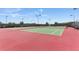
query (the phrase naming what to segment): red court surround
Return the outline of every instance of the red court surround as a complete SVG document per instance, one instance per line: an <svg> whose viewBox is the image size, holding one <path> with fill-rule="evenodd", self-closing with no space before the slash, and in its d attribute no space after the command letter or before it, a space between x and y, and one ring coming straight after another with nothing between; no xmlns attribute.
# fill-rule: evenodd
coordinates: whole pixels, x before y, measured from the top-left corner
<svg viewBox="0 0 79 59"><path fill-rule="evenodd" d="M0 29L0 50L3 51L55 51L53 50L60 51L64 50L62 51L66 50L64 51L71 50L69 51L74 50L79 50L79 31L72 28L66 28L63 34L61 35L63 36L58 36L50 35L42 34L27 32L25 32L17 30L4 29Z"/></svg>

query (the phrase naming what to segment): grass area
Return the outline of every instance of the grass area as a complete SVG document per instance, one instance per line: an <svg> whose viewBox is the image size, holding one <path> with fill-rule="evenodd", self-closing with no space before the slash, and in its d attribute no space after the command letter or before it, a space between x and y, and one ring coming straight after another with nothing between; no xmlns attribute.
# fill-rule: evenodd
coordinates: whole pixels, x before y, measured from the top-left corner
<svg viewBox="0 0 79 59"><path fill-rule="evenodd" d="M45 34L50 34L57 35L61 35L63 33L64 29L64 27L35 27L37 28L23 30L24 31L33 32Z"/></svg>

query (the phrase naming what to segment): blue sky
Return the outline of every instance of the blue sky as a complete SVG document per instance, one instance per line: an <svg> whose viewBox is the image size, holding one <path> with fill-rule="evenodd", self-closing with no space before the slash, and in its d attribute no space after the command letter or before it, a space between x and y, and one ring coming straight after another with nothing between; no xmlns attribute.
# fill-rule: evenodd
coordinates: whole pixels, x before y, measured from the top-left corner
<svg viewBox="0 0 79 59"><path fill-rule="evenodd" d="M0 21L4 23L6 22L6 16L9 16L7 18L7 22L14 22L18 23L23 20L25 23L38 23L38 19L39 21L39 23L43 23L50 22L48 23L60 22L64 22L73 21L73 16L69 16L72 14L75 15L77 20L79 19L79 9L73 10L73 8L0 8ZM40 14L41 14L41 16L36 16Z"/></svg>

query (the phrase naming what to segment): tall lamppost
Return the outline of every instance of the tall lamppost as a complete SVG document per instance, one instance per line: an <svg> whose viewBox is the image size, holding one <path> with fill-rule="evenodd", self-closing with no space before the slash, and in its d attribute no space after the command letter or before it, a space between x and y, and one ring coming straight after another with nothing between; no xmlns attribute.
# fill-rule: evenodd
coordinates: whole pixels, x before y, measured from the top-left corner
<svg viewBox="0 0 79 59"><path fill-rule="evenodd" d="M42 14L40 13L36 14L35 15L37 19L37 24L41 24L39 22L42 16Z"/></svg>
<svg viewBox="0 0 79 59"><path fill-rule="evenodd" d="M22 23L24 19L22 16L21 19Z"/></svg>
<svg viewBox="0 0 79 59"><path fill-rule="evenodd" d="M7 25L7 20L8 16L5 17L6 23Z"/></svg>
<svg viewBox="0 0 79 59"><path fill-rule="evenodd" d="M51 19L49 17L48 21L49 19L49 26L51 26L50 21L51 23Z"/></svg>
<svg viewBox="0 0 79 59"><path fill-rule="evenodd" d="M37 24L41 24L39 23L41 20L42 15L43 17L43 9L38 9L40 10L35 13L35 17L37 18Z"/></svg>
<svg viewBox="0 0 79 59"><path fill-rule="evenodd" d="M73 17L73 21L75 22L75 16L73 15L69 15Z"/></svg>
<svg viewBox="0 0 79 59"><path fill-rule="evenodd" d="M77 20L76 17L75 12L77 9L78 8L73 8L73 14L74 12L73 16L74 22L75 24Z"/></svg>

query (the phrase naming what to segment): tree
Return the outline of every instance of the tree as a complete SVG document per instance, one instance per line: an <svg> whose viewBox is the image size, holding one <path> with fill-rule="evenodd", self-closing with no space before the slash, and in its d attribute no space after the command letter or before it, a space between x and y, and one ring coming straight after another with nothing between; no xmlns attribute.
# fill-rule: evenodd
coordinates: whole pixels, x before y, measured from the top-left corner
<svg viewBox="0 0 79 59"><path fill-rule="evenodd" d="M3 22L0 22L0 26L2 23Z"/></svg>
<svg viewBox="0 0 79 59"><path fill-rule="evenodd" d="M24 23L22 20L20 23L21 28L22 26L23 28Z"/></svg>
<svg viewBox="0 0 79 59"><path fill-rule="evenodd" d="M59 23L57 22L53 23L56 25Z"/></svg>
<svg viewBox="0 0 79 59"><path fill-rule="evenodd" d="M25 23L22 21L21 20L20 25L23 25Z"/></svg>
<svg viewBox="0 0 79 59"><path fill-rule="evenodd" d="M48 24L50 23L46 22L46 26L50 25Z"/></svg>
<svg viewBox="0 0 79 59"><path fill-rule="evenodd" d="M0 24L0 29L2 27L3 23L1 21Z"/></svg>

